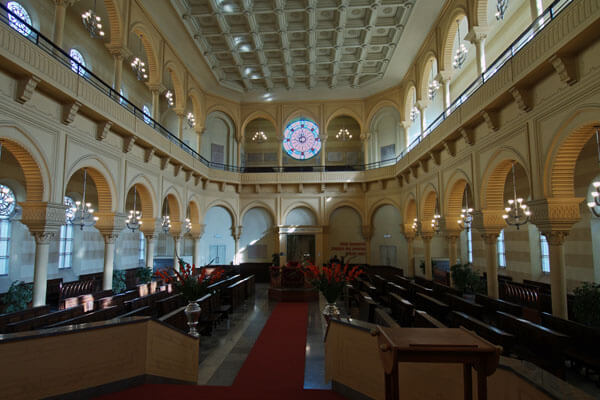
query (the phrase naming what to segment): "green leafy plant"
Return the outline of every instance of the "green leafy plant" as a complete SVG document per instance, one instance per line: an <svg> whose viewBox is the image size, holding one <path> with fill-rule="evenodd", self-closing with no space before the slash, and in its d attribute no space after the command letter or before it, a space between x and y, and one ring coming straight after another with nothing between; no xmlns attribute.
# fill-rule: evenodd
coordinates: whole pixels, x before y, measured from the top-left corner
<svg viewBox="0 0 600 400"><path fill-rule="evenodd" d="M6 305L5 312L7 313L19 311L27 309L28 305L32 300L32 284L27 284L22 281L14 281L11 285L5 297L4 301Z"/></svg>
<svg viewBox="0 0 600 400"><path fill-rule="evenodd" d="M478 272L477 272L472 269L471 264L456 264L451 267L451 273L454 284L455 287L465 293L471 294L480 293L485 293L485 287Z"/></svg>
<svg viewBox="0 0 600 400"><path fill-rule="evenodd" d="M576 321L589 326L600 327L600 284L585 282L582 286L574 289L574 301L573 306L574 318Z"/></svg>
<svg viewBox="0 0 600 400"><path fill-rule="evenodd" d="M153 271L149 268L145 267L140 267L136 269L136 276L138 279L139 283L143 284L148 283L152 280L153 275Z"/></svg>
<svg viewBox="0 0 600 400"><path fill-rule="evenodd" d="M126 272L123 270L113 270L113 286L112 291L116 294L123 292L126 290Z"/></svg>

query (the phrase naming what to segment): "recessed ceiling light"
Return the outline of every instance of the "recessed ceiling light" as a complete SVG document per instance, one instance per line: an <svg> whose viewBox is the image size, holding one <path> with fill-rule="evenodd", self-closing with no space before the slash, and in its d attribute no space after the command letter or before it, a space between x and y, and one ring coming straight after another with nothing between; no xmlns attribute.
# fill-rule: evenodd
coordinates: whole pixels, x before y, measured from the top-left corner
<svg viewBox="0 0 600 400"><path fill-rule="evenodd" d="M250 52L251 50L251 49L250 45L246 44L243 44L239 46L239 50L242 52Z"/></svg>

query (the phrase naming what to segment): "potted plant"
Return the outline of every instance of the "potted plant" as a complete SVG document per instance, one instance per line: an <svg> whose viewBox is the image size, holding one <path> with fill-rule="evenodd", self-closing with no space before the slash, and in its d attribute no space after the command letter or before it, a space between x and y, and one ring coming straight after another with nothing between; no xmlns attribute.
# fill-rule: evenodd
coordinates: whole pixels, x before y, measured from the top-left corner
<svg viewBox="0 0 600 400"><path fill-rule="evenodd" d="M136 276L140 284L146 284L151 282L153 274L153 272L150 268L144 267L140 267L136 269Z"/></svg>
<svg viewBox="0 0 600 400"><path fill-rule="evenodd" d="M324 266L321 270L310 262L303 269L307 280L311 283L311 285L322 293L328 304L322 312L327 322L333 317L339 318L340 313L335 303L341 294L346 283L350 282L363 273L358 266L354 266L351 270L347 264L342 268L341 264L333 264L329 267Z"/></svg>
<svg viewBox="0 0 600 400"><path fill-rule="evenodd" d="M479 293L485 293L485 287L478 272L474 271L471 264L456 264L451 267L451 273L454 286L468 295L473 295Z"/></svg>
<svg viewBox="0 0 600 400"><path fill-rule="evenodd" d="M112 286L113 293L118 294L125 291L126 289L126 272L123 270L113 270L113 288Z"/></svg>
<svg viewBox="0 0 600 400"><path fill-rule="evenodd" d="M28 308L28 304L32 301L32 284L27 284L22 281L14 281L11 285L4 299L6 306L4 312L9 313L24 310Z"/></svg>
<svg viewBox="0 0 600 400"><path fill-rule="evenodd" d="M169 274L169 270L157 270L156 275L161 278L167 283L172 282L175 287L189 303L184 310L189 328L189 334L195 337L200 337L196 328L201 311L201 307L195 301L209 293L208 287L221 278L224 272L223 268L216 268L210 272L205 268L201 268L199 274L194 274L196 267L179 259L180 271L173 270L173 275Z"/></svg>
<svg viewBox="0 0 600 400"><path fill-rule="evenodd" d="M582 286L574 289L574 301L573 306L574 318L576 321L589 326L596 327L600 327L600 284L585 282Z"/></svg>

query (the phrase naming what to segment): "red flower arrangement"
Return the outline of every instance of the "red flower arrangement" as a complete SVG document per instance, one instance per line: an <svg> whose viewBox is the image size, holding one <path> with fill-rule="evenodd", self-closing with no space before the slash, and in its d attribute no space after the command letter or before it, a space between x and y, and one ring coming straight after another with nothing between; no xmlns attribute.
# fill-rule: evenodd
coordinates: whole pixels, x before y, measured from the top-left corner
<svg viewBox="0 0 600 400"><path fill-rule="evenodd" d="M330 268L325 266L320 270L310 262L303 270L308 281L324 295L328 303L334 303L341 294L345 284L352 281L363 273L357 265L350 269L347 263L342 269L341 264L332 264Z"/></svg>
<svg viewBox="0 0 600 400"><path fill-rule="evenodd" d="M189 302L195 301L208 293L208 286L216 282L223 276L224 272L223 268L217 268L208 273L206 268L201 268L200 273L194 276L195 266L184 262L179 258L180 271L173 270L174 275L169 275L168 270L166 269L156 271L155 275L168 283L172 282L175 286L183 295L185 299Z"/></svg>

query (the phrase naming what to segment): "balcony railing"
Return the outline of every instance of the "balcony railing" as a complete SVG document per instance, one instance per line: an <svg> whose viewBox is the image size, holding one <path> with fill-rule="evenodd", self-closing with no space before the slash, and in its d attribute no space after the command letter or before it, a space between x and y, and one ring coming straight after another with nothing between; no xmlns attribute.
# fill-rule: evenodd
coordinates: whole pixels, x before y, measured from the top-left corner
<svg viewBox="0 0 600 400"><path fill-rule="evenodd" d="M432 132L449 116L475 93L479 88L499 71L506 62L516 55L521 49L565 9L574 0L556 0L488 67L486 71L482 74L458 96L454 102L445 110L416 138L396 157L367 164L347 165L264 167L240 167L209 161L148 115L84 66L80 64L33 27L8 10L4 4L0 4L0 20L10 26L9 15L28 28L31 32L25 38L33 43L68 68L126 109L139 119L150 126L161 135L165 137L196 159L208 167L227 171L252 173L263 172L310 172L333 171L363 171L393 165L405 157L408 152L413 149L428 135ZM77 64L77 68L72 67Z"/></svg>

